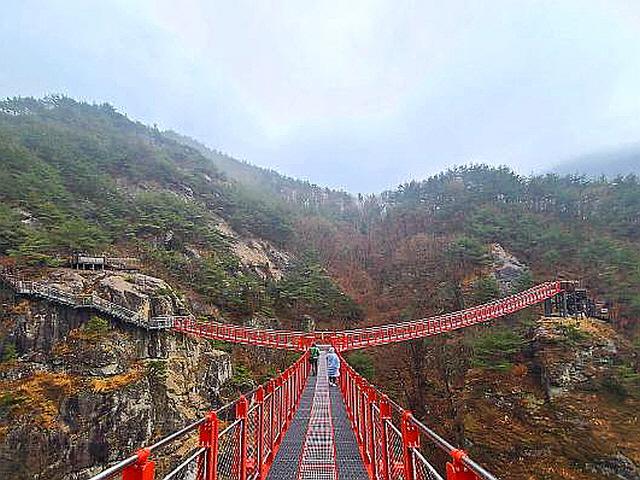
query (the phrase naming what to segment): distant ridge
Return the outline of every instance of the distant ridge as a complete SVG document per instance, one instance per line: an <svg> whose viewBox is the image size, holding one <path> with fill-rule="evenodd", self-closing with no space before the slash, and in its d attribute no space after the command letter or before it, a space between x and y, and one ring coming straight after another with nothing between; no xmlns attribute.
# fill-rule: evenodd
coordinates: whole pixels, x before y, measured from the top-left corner
<svg viewBox="0 0 640 480"><path fill-rule="evenodd" d="M229 178L246 187L260 198L278 199L285 205L304 211L339 217L344 217L354 213L357 209L356 199L349 193L324 187L281 174L274 170L256 166L247 162L236 159L219 151L210 148L197 140L170 130L162 132L164 136L176 142L194 149L206 158L212 161L214 166Z"/></svg>
<svg viewBox="0 0 640 480"><path fill-rule="evenodd" d="M634 144L622 147L580 156L555 166L552 171L559 174L580 174L592 177L597 177L604 176L608 178L613 178L620 175L640 174L640 143Z"/></svg>

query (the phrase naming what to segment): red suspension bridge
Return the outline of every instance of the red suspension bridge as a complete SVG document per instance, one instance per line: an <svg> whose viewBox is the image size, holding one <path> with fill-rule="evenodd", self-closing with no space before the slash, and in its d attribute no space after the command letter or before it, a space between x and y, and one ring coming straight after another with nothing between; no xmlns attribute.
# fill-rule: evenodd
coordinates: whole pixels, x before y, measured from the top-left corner
<svg viewBox="0 0 640 480"><path fill-rule="evenodd" d="M516 294L481 305L451 313L400 323L341 331L319 331L308 333L298 331L261 329L214 322L199 322L192 317L181 317L174 320L172 329L206 338L241 344L274 348L304 351L313 343L330 344L340 351L383 345L441 334L487 321L513 313L551 298L564 290L562 282L547 282Z"/></svg>
<svg viewBox="0 0 640 480"><path fill-rule="evenodd" d="M498 318L554 298L565 291L566 283L548 282L510 296L482 305L447 314L395 324L335 332L319 331L308 333L286 330L269 330L210 322L197 322L193 316L166 318L166 326L176 331L200 337L248 345L305 352L296 362L277 377L247 394L117 463L90 479L99 480L120 477L124 480L154 480L159 472L165 479L228 480L368 480L496 480L494 476L390 399L357 373L342 359L339 388L331 388L326 379L325 347L321 353L318 376L311 376L307 350L312 343L333 347L339 352L434 336ZM169 457L192 444L192 450L175 465L170 465ZM29 286L40 296L56 301L50 292L40 292Z"/></svg>

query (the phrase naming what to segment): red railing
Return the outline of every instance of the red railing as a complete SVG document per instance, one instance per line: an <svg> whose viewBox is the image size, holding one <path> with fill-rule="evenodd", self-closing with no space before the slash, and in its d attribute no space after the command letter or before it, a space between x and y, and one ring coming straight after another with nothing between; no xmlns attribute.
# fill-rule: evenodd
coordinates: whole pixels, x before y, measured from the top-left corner
<svg viewBox="0 0 640 480"><path fill-rule="evenodd" d="M456 480L498 480L494 476L468 457L464 451L456 448L416 419L411 413L390 400L353 369L346 361L342 359L340 386L349 418L351 422L360 450L363 461L372 480ZM440 469L425 451L436 449L446 454Z"/></svg>
<svg viewBox="0 0 640 480"><path fill-rule="evenodd" d="M547 282L519 293L478 306L447 314L400 323L342 331L317 331L310 333L296 331L263 329L211 322L199 322L192 318L177 319L174 323L174 329L181 332L193 334L201 337L241 344L304 351L313 343L328 344L334 345L338 351L344 351L393 343L436 335L484 322L510 314L539 303L554 296L563 291L562 282Z"/></svg>
<svg viewBox="0 0 640 480"><path fill-rule="evenodd" d="M263 329L216 322L199 322L194 318L184 318L174 321L173 329L180 332L193 334L200 337L240 344L273 348L303 351L314 342L314 335L298 331Z"/></svg>
<svg viewBox="0 0 640 480"><path fill-rule="evenodd" d="M209 413L203 418L164 438L150 446L139 450L135 454L94 476L89 480L102 480L120 476L124 480L154 480L156 472L155 454L164 447L187 445L189 435L198 435L190 440L198 445L178 464L163 474L163 479L183 478L187 473L198 480L261 480L265 478L296 410L309 374L308 354L305 354L276 378L259 387L248 395Z"/></svg>
<svg viewBox="0 0 640 480"><path fill-rule="evenodd" d="M561 282L547 282L533 287L522 292L481 305L442 315L388 325L350 330L334 333L331 343L340 351L344 351L399 342L419 338L423 338L463 328L511 314L542 302L564 291Z"/></svg>

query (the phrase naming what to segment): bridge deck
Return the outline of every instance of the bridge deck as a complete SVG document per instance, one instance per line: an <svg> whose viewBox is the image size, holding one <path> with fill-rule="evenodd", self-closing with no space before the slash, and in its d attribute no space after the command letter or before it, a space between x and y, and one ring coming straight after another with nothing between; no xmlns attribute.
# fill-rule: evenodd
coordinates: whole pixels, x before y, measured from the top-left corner
<svg viewBox="0 0 640 480"><path fill-rule="evenodd" d="M347 416L343 400L338 387L329 386L326 373L326 361L324 352L320 356L317 377L310 377L303 393L300 405L285 436L266 480L367 480L368 476L361 458L355 436Z"/></svg>

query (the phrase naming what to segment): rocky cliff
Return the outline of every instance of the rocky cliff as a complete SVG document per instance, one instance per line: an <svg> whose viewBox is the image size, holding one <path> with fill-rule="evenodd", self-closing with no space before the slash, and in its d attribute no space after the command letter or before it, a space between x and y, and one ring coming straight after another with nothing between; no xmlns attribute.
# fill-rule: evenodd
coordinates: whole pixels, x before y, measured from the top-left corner
<svg viewBox="0 0 640 480"><path fill-rule="evenodd" d="M637 349L606 322L587 318L541 317L533 326L516 363L507 370L473 369L468 376L464 398L465 412L465 427L471 448L477 446L477 454L485 465L504 478L598 480L640 480L640 444L638 440L640 397L640 377L635 372L638 355Z"/></svg>
<svg viewBox="0 0 640 480"><path fill-rule="evenodd" d="M90 311L70 309L45 302L16 298L10 290L1 291L0 322L1 354L0 373L0 478L70 479L83 478L88 474L194 419L217 404L220 387L232 374L229 355L215 350L209 342L167 332L150 332L95 316ZM93 287L113 299L118 298L126 307L147 308L155 314L166 314L176 309L178 299L150 277L140 285L132 278L94 277ZM86 288L88 278L79 276L77 288ZM64 285L70 285L68 272ZM150 288L155 294L147 295Z"/></svg>

